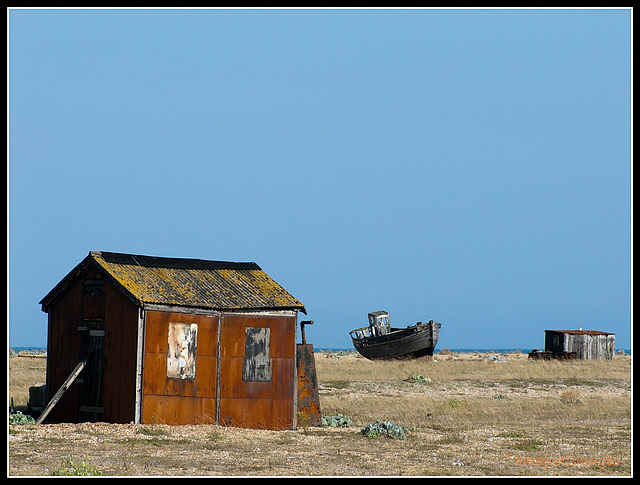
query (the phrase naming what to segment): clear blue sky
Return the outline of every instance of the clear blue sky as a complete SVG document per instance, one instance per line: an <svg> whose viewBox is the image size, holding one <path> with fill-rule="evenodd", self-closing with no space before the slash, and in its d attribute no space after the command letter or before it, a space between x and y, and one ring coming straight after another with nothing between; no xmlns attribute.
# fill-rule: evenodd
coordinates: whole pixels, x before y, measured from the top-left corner
<svg viewBox="0 0 640 485"><path fill-rule="evenodd" d="M438 348L544 348L544 329L582 328L616 332L618 349L631 347L631 13L630 9L556 10L174 10L10 9L9 18L9 222L9 345L46 346L47 318L37 302L93 249L159 256L255 262L305 304L314 326L306 330L308 341L318 347L351 347L348 330L365 325L368 311L386 309L397 327L432 319L443 323Z"/></svg>

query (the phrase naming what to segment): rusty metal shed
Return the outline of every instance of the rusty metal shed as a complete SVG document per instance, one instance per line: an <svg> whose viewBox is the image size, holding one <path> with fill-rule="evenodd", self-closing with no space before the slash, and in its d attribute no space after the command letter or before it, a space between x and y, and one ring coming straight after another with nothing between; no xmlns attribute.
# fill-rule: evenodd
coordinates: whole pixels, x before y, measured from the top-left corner
<svg viewBox="0 0 640 485"><path fill-rule="evenodd" d="M88 256L58 283L40 302L48 317L47 389L50 400L81 361L85 366L51 411L48 420L56 422L90 421L181 424L206 423L253 428L276 429L295 429L297 400L296 331L298 311L306 312L303 304L272 279L256 264L176 258L164 258L108 252L90 252Z"/></svg>
<svg viewBox="0 0 640 485"><path fill-rule="evenodd" d="M575 352L577 358L587 360L612 360L615 353L615 334L601 331L578 329L580 330L545 330L545 351L556 353L564 352L569 353Z"/></svg>

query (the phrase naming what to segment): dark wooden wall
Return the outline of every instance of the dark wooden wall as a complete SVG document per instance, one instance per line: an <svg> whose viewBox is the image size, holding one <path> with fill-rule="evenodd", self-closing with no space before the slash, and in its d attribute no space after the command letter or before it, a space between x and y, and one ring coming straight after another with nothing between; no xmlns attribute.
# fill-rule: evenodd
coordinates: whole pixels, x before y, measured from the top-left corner
<svg viewBox="0 0 640 485"><path fill-rule="evenodd" d="M47 420L55 422L98 421L121 423L131 422L135 417L136 345L137 340L138 308L108 280L103 278L95 268L88 268L49 309L48 320L48 345L47 378L49 398L54 395L80 361L91 350L91 356L86 367L49 414Z"/></svg>
<svg viewBox="0 0 640 485"><path fill-rule="evenodd" d="M137 359L136 355L138 326L138 307L113 285L109 284L106 288L107 301L105 319L104 378L104 397L103 401L105 409L104 421L114 423L128 423L135 420L136 372Z"/></svg>

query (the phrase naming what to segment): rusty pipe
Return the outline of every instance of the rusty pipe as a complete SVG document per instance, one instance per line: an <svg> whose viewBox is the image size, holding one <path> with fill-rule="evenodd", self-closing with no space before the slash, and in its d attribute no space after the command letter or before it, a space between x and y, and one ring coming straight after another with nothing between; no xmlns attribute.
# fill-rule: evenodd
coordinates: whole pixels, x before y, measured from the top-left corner
<svg viewBox="0 0 640 485"><path fill-rule="evenodd" d="M306 343L305 331L304 326L306 325L310 325L314 324L314 321L310 320L306 320L308 321L302 321L300 322L301 334L302 344L305 345Z"/></svg>

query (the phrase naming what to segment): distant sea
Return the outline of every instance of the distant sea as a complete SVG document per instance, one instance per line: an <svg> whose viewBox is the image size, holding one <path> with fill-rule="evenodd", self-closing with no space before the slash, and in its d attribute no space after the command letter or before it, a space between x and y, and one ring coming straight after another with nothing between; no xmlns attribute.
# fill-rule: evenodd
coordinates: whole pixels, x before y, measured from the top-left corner
<svg viewBox="0 0 640 485"><path fill-rule="evenodd" d="M506 353L518 351L525 353L530 353L534 348L448 348L453 353L485 353L491 351L499 353ZM330 351L335 352L355 350L354 348L324 348L320 347L314 348L315 351ZM631 355L631 349L620 349L616 348L616 352L619 350L623 350L627 355ZM435 348L434 353L435 354L439 353L442 349ZM537 350L543 350L543 347Z"/></svg>
<svg viewBox="0 0 640 485"><path fill-rule="evenodd" d="M10 346L8 347L12 349L17 353L24 350L25 351L46 351L46 347L36 347L38 346L32 347L18 347Z"/></svg>
<svg viewBox="0 0 640 485"><path fill-rule="evenodd" d="M518 350L524 353L530 353L534 348L450 348L449 351L456 353L485 353L490 351L494 351L500 353L504 353L513 352ZM34 351L38 351L42 350L46 352L46 348L42 347L10 347L17 353L23 350ZM350 351L356 349L350 348L328 348L318 347L313 349L316 351L326 351L330 350L333 352ZM631 349L616 349L616 351L623 350L627 355L631 355ZM441 349L436 349L434 353L438 353Z"/></svg>

